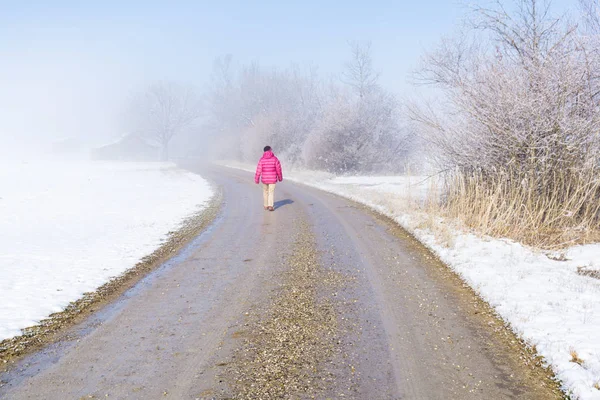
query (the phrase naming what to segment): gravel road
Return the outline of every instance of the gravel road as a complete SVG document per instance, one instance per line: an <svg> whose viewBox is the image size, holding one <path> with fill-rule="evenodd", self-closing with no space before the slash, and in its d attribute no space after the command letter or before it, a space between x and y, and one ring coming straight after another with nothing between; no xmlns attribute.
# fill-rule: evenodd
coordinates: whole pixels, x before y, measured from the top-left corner
<svg viewBox="0 0 600 400"><path fill-rule="evenodd" d="M408 234L387 219L339 197L286 181L276 187L276 212L263 211L262 192L249 173L218 167L191 167L223 188L224 203L215 223L184 250L115 301L70 330L67 338L23 359L0 378L4 383L0 390L1 399L225 399L229 398L268 399L290 398L407 399L549 399L562 397L547 371L539 367L514 336L460 280Z"/></svg>

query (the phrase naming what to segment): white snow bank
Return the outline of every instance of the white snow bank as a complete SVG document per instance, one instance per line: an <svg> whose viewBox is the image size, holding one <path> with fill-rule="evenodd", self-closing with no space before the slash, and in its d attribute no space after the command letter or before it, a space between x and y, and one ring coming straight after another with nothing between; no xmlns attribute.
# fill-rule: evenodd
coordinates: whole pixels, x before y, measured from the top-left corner
<svg viewBox="0 0 600 400"><path fill-rule="evenodd" d="M0 166L0 340L19 335L22 328L34 325L50 314L61 310L71 302L132 267L142 258L156 250L167 237L168 232L176 230L185 218L205 207L213 192L207 181L197 175L178 169L167 163L26 163L21 162Z"/></svg>
<svg viewBox="0 0 600 400"><path fill-rule="evenodd" d="M577 267L600 270L600 244L572 247L565 252L566 261L553 260L548 255L509 240L480 237L454 230L450 227L444 228L451 236L451 241L423 227L430 216L412 206L410 200L421 201L427 192L427 181L421 177L339 177L306 171L286 171L284 166L284 178L299 182L341 195L367 205L393 218L433 251L487 301L521 338L531 345L535 345L539 354L545 358L563 384L563 389L574 398L585 400L600 400L600 390L593 385L600 385L600 280L577 274ZM252 170L251 166L234 163L227 163L233 167ZM582 365L572 362L572 351L583 361Z"/></svg>

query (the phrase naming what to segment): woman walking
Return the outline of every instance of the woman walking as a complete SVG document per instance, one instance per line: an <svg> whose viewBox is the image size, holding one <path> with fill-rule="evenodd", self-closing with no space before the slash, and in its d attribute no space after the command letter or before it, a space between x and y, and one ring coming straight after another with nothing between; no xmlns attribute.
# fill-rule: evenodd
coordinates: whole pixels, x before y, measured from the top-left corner
<svg viewBox="0 0 600 400"><path fill-rule="evenodd" d="M264 153L257 166L255 177L255 183L258 184L262 181L263 185L264 210L274 211L274 192L276 183L283 180L282 170L280 162L276 156L274 155L270 146L266 146L264 149Z"/></svg>

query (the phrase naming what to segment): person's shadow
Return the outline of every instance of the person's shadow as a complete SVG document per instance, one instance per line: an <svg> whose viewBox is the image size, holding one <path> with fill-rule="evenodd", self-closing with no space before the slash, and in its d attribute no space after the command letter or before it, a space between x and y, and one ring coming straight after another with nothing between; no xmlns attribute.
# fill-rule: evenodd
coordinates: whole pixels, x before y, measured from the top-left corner
<svg viewBox="0 0 600 400"><path fill-rule="evenodd" d="M294 202L294 201L290 199L286 199L284 200L276 201L274 204L274 209L277 209L286 205L295 203Z"/></svg>

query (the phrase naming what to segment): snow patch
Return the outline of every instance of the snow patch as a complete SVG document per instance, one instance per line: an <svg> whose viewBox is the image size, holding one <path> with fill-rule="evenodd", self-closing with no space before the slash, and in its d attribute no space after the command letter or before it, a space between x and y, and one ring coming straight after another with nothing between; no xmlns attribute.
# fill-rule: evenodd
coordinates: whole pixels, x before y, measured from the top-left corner
<svg viewBox="0 0 600 400"><path fill-rule="evenodd" d="M14 163L0 167L0 289L0 340L19 335L22 329L36 324L51 313L61 311L70 303L134 266L140 259L156 250L167 237L168 232L177 230L185 218L204 208L214 193L208 182L199 176L176 168L172 163L127 163L97 162L64 163L48 161L43 163Z"/></svg>

